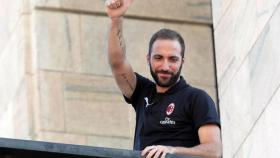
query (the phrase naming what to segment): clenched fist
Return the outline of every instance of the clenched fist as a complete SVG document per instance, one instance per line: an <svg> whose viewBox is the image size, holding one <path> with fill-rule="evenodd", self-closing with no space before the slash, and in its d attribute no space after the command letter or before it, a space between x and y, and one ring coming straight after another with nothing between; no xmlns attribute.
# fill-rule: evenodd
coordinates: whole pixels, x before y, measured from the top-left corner
<svg viewBox="0 0 280 158"><path fill-rule="evenodd" d="M109 17L112 18L118 18L123 16L128 9L133 0L106 0L105 4L106 8L106 11Z"/></svg>
<svg viewBox="0 0 280 158"><path fill-rule="evenodd" d="M105 3L106 6L111 9L115 9L121 7L121 6L123 2L122 0L107 0Z"/></svg>

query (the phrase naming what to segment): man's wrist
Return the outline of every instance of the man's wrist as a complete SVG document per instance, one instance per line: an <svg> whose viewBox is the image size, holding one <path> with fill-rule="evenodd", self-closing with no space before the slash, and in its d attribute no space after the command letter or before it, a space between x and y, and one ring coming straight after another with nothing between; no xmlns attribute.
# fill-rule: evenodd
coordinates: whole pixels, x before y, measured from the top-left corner
<svg viewBox="0 0 280 158"><path fill-rule="evenodd" d="M112 23L121 22L123 18L122 16L118 17L110 17L110 19Z"/></svg>
<svg viewBox="0 0 280 158"><path fill-rule="evenodd" d="M169 147L170 149L170 154L176 154L177 149L176 148L176 147L171 146Z"/></svg>

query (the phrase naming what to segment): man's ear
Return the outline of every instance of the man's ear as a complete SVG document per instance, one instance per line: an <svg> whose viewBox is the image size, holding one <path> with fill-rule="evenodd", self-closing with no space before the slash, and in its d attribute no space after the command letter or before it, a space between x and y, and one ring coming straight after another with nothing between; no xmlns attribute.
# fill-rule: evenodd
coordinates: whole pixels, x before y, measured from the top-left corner
<svg viewBox="0 0 280 158"><path fill-rule="evenodd" d="M149 52L146 56L146 59L148 66L150 62L150 57Z"/></svg>
<svg viewBox="0 0 280 158"><path fill-rule="evenodd" d="M184 56L182 59L182 64L184 64L185 60Z"/></svg>

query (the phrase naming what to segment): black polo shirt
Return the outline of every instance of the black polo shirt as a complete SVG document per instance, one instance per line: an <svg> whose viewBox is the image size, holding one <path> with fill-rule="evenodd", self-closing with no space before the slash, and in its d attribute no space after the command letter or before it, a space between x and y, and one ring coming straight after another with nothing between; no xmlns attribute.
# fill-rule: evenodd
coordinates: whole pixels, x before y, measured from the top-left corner
<svg viewBox="0 0 280 158"><path fill-rule="evenodd" d="M155 83L144 77L136 73L137 81L135 91L130 99L125 98L126 102L132 105L136 112L136 125L134 143L134 150L143 150L146 146L155 145L163 145L174 146L191 147L199 144L198 130L202 125L209 124L215 124L220 126L219 118L213 101L207 93L202 90L192 87L186 83L183 77L180 78L180 81L164 93L157 93Z"/></svg>

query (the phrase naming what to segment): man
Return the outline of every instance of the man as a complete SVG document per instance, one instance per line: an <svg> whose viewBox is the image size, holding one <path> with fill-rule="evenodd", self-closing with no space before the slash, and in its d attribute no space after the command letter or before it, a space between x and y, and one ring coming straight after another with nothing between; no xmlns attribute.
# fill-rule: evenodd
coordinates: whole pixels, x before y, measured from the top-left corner
<svg viewBox="0 0 280 158"><path fill-rule="evenodd" d="M213 102L209 96L202 90L192 87L185 82L184 78L180 76L181 69L184 62L184 56L185 46L184 41L180 35L176 32L168 29L163 29L153 35L151 39L147 56L147 61L149 65L151 74L155 83L140 75L134 72L126 57L125 45L122 33L122 28L123 16L131 4L133 0L107 0L105 4L107 13L110 19L110 26L108 42L108 59L115 79L127 102L131 104L136 112L136 124L134 146L134 150L142 150L141 154L147 158L155 158L159 157L164 158L167 153L182 155L193 155L205 157L221 157L221 150L220 127L218 116Z"/></svg>

